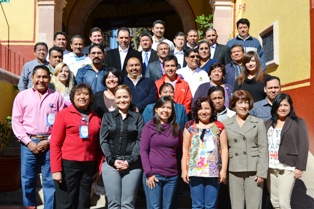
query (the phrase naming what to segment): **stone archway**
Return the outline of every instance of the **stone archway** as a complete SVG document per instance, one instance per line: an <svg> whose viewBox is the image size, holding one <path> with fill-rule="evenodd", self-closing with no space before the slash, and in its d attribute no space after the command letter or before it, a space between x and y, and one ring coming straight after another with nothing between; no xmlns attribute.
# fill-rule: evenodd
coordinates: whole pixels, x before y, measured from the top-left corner
<svg viewBox="0 0 314 209"><path fill-rule="evenodd" d="M87 1L78 1L77 3L74 7L68 20L66 24L67 24L68 28L67 33L70 36L77 34L81 34L84 29L86 22L87 21L89 16L93 11L98 4L102 2L102 0L91 0ZM195 24L194 19L195 19L194 14L188 2L187 1L167 0L167 1L173 8L176 11L180 18L182 23L184 23L183 26L184 31L186 31L191 28L195 28Z"/></svg>

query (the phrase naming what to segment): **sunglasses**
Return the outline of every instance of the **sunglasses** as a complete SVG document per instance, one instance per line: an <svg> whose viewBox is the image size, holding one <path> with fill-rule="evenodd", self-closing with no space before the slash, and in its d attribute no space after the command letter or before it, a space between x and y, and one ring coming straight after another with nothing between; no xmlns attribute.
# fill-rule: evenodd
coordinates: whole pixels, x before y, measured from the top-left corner
<svg viewBox="0 0 314 209"><path fill-rule="evenodd" d="M188 57L192 59L196 58L200 59L200 56L196 55L192 55Z"/></svg>

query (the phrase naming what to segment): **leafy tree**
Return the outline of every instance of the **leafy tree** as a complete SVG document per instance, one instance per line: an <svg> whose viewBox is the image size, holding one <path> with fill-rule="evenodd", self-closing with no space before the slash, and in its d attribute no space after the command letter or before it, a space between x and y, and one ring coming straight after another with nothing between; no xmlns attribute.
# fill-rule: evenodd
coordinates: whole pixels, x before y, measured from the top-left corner
<svg viewBox="0 0 314 209"><path fill-rule="evenodd" d="M195 22L198 23L198 31L199 39L203 39L205 33L208 28L213 27L212 18L213 20L213 14L211 14L207 16L206 17L203 13L202 15L196 16Z"/></svg>

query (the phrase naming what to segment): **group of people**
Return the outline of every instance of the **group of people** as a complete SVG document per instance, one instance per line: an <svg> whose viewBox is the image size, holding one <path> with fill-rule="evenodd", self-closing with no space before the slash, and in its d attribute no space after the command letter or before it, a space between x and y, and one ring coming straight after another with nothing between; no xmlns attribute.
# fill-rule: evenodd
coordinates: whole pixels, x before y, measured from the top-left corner
<svg viewBox="0 0 314 209"><path fill-rule="evenodd" d="M305 122L296 115L291 97L280 91L280 78L266 74L263 50L258 40L249 35L250 22L246 19L240 19L237 23L239 35L228 42L226 46L217 43L217 31L210 27L206 32L205 40L199 42L196 29L191 29L185 34L179 31L172 42L164 37L165 23L160 20L154 22L152 28L153 37L148 33L140 34L140 51L130 48L130 31L126 28L119 28L117 38L118 48L109 50L102 45L102 30L92 27L89 38L93 44L84 49L84 39L79 35L72 36L70 44L72 52L66 51L66 35L62 32L56 32L53 45L47 57L48 46L40 41L34 48L36 59L24 65L18 86L20 90L13 103L12 122L13 131L21 143L21 177L24 206L36 206L36 183L39 170L42 172L45 208L90 208L91 183L103 179L109 209L134 208L139 186L142 181L148 209L161 208L165 209L176 208L180 178L190 186L192 208L218 208L219 191L228 185L227 192L233 209L262 208L263 187L266 183L273 208L291 208L290 200L295 180L301 177L306 168L308 148L308 138Z"/></svg>

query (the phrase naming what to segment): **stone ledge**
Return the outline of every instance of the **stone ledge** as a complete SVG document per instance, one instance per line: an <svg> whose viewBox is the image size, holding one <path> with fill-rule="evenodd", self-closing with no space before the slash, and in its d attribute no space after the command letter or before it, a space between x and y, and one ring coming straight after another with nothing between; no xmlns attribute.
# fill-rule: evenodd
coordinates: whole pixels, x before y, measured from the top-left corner
<svg viewBox="0 0 314 209"><path fill-rule="evenodd" d="M0 69L0 81L4 81L10 83L14 85L17 85L19 80L19 76L15 74L1 68Z"/></svg>

